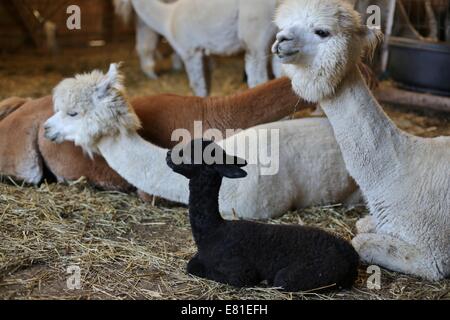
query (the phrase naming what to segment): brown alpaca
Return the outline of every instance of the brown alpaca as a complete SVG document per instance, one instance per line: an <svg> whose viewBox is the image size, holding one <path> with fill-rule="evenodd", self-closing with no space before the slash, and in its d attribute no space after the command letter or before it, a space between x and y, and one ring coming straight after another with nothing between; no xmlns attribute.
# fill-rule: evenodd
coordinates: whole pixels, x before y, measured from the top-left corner
<svg viewBox="0 0 450 320"><path fill-rule="evenodd" d="M143 138L157 145L167 148L173 147L177 143L171 141L171 134L175 129L184 128L193 133L194 120L203 121L203 129L215 128L220 130L225 134L226 129L244 129L260 124L278 120L311 106L298 98L292 91L290 80L283 78L266 83L244 92L227 97L188 97L166 94L132 99L131 103L142 123L143 129L139 132ZM103 158L97 156L92 160L71 143L55 144L44 138L43 124L53 113L53 105L51 96L25 103L17 110L0 122L0 170L3 174L12 176L31 183L38 183L43 177L43 163L59 181L72 180L85 176L89 182L98 187L110 190L130 191L134 188L108 166Z"/></svg>

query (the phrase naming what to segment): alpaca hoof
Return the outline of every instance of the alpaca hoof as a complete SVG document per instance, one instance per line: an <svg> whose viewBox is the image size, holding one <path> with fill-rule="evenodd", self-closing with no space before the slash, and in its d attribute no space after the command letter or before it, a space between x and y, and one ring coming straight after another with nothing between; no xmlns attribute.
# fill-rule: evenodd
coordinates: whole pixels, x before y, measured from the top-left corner
<svg viewBox="0 0 450 320"><path fill-rule="evenodd" d="M147 203L152 203L154 206L155 198L157 198L153 196L144 192L145 191L138 190L137 193L139 198L143 201Z"/></svg>
<svg viewBox="0 0 450 320"><path fill-rule="evenodd" d="M358 234L371 233L375 231L375 222L373 216L370 216L370 215L360 219L356 222L356 229Z"/></svg>
<svg viewBox="0 0 450 320"><path fill-rule="evenodd" d="M376 243L373 243L372 238L373 234L367 233L363 234L360 234L354 237L351 242L354 248L358 254L361 262L366 264L370 264L374 263L374 254L377 252L376 247L377 247Z"/></svg>
<svg viewBox="0 0 450 320"><path fill-rule="evenodd" d="M184 67L184 63L183 62L179 56L175 54L173 54L172 57L172 69L175 71L183 71Z"/></svg>
<svg viewBox="0 0 450 320"><path fill-rule="evenodd" d="M158 76L155 70L155 64L152 60L152 62L143 62L141 65L141 69L144 74L150 79L154 80L158 79Z"/></svg>
<svg viewBox="0 0 450 320"><path fill-rule="evenodd" d="M196 96L201 97L208 97L208 91L206 90L201 89L198 89L194 90Z"/></svg>
<svg viewBox="0 0 450 320"><path fill-rule="evenodd" d="M361 235L363 234L359 234L353 238L351 242L354 248L358 253L361 257L360 251L361 252L366 242L366 240L364 236Z"/></svg>
<svg viewBox="0 0 450 320"><path fill-rule="evenodd" d="M144 70L145 75L150 79L152 80L156 80L158 79L158 75L153 71L146 71Z"/></svg>

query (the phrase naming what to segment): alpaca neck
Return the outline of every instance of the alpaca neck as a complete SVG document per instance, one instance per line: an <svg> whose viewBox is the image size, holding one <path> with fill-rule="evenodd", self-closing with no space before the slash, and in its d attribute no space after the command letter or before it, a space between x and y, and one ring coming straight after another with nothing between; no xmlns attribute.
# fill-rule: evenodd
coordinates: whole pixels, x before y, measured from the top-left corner
<svg viewBox="0 0 450 320"><path fill-rule="evenodd" d="M169 4L165 3L160 0L131 0L136 13L145 23L148 26L153 29L160 34L167 38L170 38L169 28L173 6L175 4Z"/></svg>
<svg viewBox="0 0 450 320"><path fill-rule="evenodd" d="M166 158L167 150L156 146L144 140L135 132L131 133L122 133L114 137L105 137L99 142L98 147L102 155L108 163L110 167L116 171L131 184L143 191L149 194L161 197L173 201L183 203L187 203L189 193L187 179L180 175L173 172L166 164Z"/></svg>
<svg viewBox="0 0 450 320"><path fill-rule="evenodd" d="M189 185L190 194L189 199L189 211L190 221L195 242L200 247L204 241L203 241L211 232L215 232L217 227L224 222L219 212L219 202L218 198L222 180L222 178L218 176L213 176L206 174L201 174L201 175L190 180Z"/></svg>
<svg viewBox="0 0 450 320"><path fill-rule="evenodd" d="M219 123L218 129L240 128L245 129L259 124L277 121L296 112L312 106L296 95L292 89L292 85L289 78L281 78L258 86L254 88L238 94L229 97L219 98L216 97L207 99L205 110L205 119L213 119L212 123Z"/></svg>
<svg viewBox="0 0 450 320"><path fill-rule="evenodd" d="M329 119L342 152L348 171L364 191L367 192L386 177L391 176L395 173L399 165L399 157L403 151L405 136L388 117L365 84L359 71L355 68L346 78L334 96L321 102L321 106Z"/></svg>

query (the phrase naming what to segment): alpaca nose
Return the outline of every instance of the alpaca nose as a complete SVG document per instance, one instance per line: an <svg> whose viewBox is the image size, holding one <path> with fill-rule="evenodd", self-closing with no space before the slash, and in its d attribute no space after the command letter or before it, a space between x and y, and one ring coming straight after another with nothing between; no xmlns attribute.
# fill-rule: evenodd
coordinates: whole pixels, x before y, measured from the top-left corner
<svg viewBox="0 0 450 320"><path fill-rule="evenodd" d="M44 136L47 138L49 138L50 134L50 128L48 127L44 127Z"/></svg>
<svg viewBox="0 0 450 320"><path fill-rule="evenodd" d="M276 35L276 41L273 46L272 49L272 53L278 55L282 53L282 44L285 44L286 42L290 42L294 40L294 37L290 32L282 31Z"/></svg>
<svg viewBox="0 0 450 320"><path fill-rule="evenodd" d="M50 140L54 140L56 136L54 135L56 134L52 133L52 129L50 125L48 124L44 124L44 137Z"/></svg>
<svg viewBox="0 0 450 320"><path fill-rule="evenodd" d="M279 43L281 43L285 41L291 41L293 40L293 36L291 34L287 33L286 33L281 32L277 34L276 39Z"/></svg>

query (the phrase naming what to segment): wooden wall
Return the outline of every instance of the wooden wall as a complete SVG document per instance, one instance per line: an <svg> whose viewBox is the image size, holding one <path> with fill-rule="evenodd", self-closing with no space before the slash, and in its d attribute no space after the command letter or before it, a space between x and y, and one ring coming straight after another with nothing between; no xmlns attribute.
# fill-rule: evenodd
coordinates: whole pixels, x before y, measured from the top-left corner
<svg viewBox="0 0 450 320"><path fill-rule="evenodd" d="M92 40L121 41L125 38L132 38L134 35L134 22L130 22L129 25L125 25L120 18L115 15L112 0L73 0L69 1L63 0L0 0L0 50L5 51L13 50L27 46L34 46L37 40L30 36L30 28L36 31L41 27L36 21L31 12L28 8L37 9L46 18L51 15L50 20L56 24L57 30L57 42L61 47L76 46L86 46ZM78 5L81 10L81 30L68 30L66 26L66 21L69 16L66 12L68 5ZM32 32L36 38L43 39L44 35L42 31L37 32Z"/></svg>

